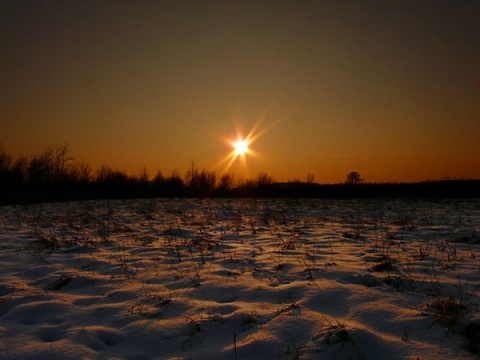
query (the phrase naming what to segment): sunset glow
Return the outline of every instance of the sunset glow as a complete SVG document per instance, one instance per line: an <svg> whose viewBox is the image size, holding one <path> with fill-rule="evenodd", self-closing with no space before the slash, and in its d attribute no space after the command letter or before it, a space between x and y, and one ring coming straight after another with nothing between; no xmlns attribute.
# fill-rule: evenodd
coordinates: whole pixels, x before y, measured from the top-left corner
<svg viewBox="0 0 480 360"><path fill-rule="evenodd" d="M371 1L211 1L147 1L117 0L114 8L101 1L5 1L1 2L2 45L0 95L0 144L14 159L38 155L52 145L68 144L76 161L88 163L93 173L105 164L133 175L145 167L152 178L159 169L164 175L175 172L184 177L192 161L202 170L221 172L226 170L245 178L264 171L279 181L304 180L310 173L319 183L340 183L349 171L358 170L367 182L405 182L449 178L480 178L479 133L480 2L473 0L442 2L437 0Z"/></svg>

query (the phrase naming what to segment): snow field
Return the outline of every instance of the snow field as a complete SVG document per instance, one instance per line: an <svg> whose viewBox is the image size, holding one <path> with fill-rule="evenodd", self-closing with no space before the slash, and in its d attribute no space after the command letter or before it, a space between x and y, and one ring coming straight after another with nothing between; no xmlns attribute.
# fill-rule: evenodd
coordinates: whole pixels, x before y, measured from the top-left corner
<svg viewBox="0 0 480 360"><path fill-rule="evenodd" d="M154 199L150 200L95 201L0 207L0 358L5 359L383 359L474 359L478 357L480 316L478 312L480 275L480 202L476 200L411 201L395 200L353 200Z"/></svg>

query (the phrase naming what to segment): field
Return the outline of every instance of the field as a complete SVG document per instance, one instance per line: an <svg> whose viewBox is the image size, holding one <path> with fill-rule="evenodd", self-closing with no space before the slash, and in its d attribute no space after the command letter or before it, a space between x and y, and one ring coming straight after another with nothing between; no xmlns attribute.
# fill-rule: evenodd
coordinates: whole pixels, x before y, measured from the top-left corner
<svg viewBox="0 0 480 360"><path fill-rule="evenodd" d="M267 359L478 359L480 350L480 200L346 200L152 199L57 203L0 207L0 359Z"/></svg>

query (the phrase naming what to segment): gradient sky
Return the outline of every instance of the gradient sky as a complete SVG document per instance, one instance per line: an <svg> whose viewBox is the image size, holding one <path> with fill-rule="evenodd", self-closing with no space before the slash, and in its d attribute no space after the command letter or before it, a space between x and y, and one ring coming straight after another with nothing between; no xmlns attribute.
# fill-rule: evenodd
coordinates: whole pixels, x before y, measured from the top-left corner
<svg viewBox="0 0 480 360"><path fill-rule="evenodd" d="M251 146L255 154L247 154L248 174L239 160L229 168L240 177L252 177L262 170L279 180L305 179L310 172L319 183L343 182L348 171L358 171L368 181L412 181L452 177L480 178L480 0L348 0L247 1L1 0L0 5L0 67L0 145L14 156L39 154L49 146L68 144L76 160L88 162L94 169L103 163L134 174L145 166L152 175L159 169L167 176L175 169L183 176L193 160L199 168L221 172L225 164L218 164L233 150L225 140L234 138L237 130L245 135L253 128L258 136Z"/></svg>

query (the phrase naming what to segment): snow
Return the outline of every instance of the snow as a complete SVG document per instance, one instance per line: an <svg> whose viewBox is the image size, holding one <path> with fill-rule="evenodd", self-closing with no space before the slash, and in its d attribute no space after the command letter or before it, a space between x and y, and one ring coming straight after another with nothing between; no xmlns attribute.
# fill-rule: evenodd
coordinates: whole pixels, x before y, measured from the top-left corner
<svg viewBox="0 0 480 360"><path fill-rule="evenodd" d="M476 359L479 350L480 210L480 200L353 200L152 199L144 200L93 201L0 207L0 359L377 359Z"/></svg>

